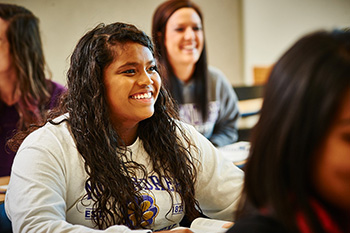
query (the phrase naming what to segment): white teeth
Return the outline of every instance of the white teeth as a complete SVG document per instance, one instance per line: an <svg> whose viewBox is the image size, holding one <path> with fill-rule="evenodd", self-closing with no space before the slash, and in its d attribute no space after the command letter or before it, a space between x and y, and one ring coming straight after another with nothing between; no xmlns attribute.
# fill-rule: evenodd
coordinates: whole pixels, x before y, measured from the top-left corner
<svg viewBox="0 0 350 233"><path fill-rule="evenodd" d="M147 99L151 98L152 94L151 96L151 93L144 93L146 94L141 94L134 96L131 97L134 99Z"/></svg>
<svg viewBox="0 0 350 233"><path fill-rule="evenodd" d="M182 47L185 49L190 50L195 49L195 45L187 45Z"/></svg>

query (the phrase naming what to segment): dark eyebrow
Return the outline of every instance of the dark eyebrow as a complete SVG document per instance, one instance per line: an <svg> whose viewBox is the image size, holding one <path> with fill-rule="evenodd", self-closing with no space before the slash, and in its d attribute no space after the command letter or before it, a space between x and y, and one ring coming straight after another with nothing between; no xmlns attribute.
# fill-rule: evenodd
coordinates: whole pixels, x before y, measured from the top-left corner
<svg viewBox="0 0 350 233"><path fill-rule="evenodd" d="M136 66L139 64L136 62L128 62L124 64L119 67L119 68L123 68L127 66Z"/></svg>
<svg viewBox="0 0 350 233"><path fill-rule="evenodd" d="M135 62L128 62L124 64L119 67L119 69L122 68L129 66L137 66L141 63ZM155 63L155 60L153 59L149 61L148 60L147 65L153 64L151 63Z"/></svg>
<svg viewBox="0 0 350 233"><path fill-rule="evenodd" d="M153 59L149 61L148 60L147 65L153 64L151 63L156 63L155 60L156 59Z"/></svg>

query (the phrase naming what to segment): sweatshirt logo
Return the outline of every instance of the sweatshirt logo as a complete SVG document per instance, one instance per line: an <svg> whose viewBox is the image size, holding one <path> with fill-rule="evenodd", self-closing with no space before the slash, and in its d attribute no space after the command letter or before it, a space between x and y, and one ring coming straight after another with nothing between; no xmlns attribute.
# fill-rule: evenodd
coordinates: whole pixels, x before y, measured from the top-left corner
<svg viewBox="0 0 350 233"><path fill-rule="evenodd" d="M192 103L189 103L180 105L179 114L181 120L187 123L192 125L200 132L205 135L209 133L213 130L213 126L217 120L219 115L220 106L220 102L218 101L213 101L209 103L208 114L208 118L206 122L203 122L203 119L201 113L196 105Z"/></svg>
<svg viewBox="0 0 350 233"><path fill-rule="evenodd" d="M141 226L144 227L149 226L153 224L155 219L159 212L159 208L156 204L155 199L151 194L143 194L142 196L143 200L140 204L143 213L142 218ZM134 226L136 224L136 220L134 212L135 211L135 207L133 203L128 204L128 217L132 222Z"/></svg>
<svg viewBox="0 0 350 233"><path fill-rule="evenodd" d="M154 196L150 193L143 192L141 190L145 190L164 191L166 187L169 191L173 192L176 186L171 178L163 177L160 179L156 176L153 175L148 177L148 179L139 179L133 178L138 190L141 191L142 202L137 204L142 210L142 219L141 226L144 227L154 224L156 218L159 213L159 208L157 204ZM87 195L84 202L89 207L85 207L85 219L88 220L94 218L102 218L101 213L96 212L90 205L92 204L92 199L91 195ZM130 202L128 205L128 217L134 227L136 225L135 204ZM183 211L181 207L176 205L176 207L174 207L173 214L181 214ZM88 192L92 190L90 184L86 184L85 189ZM101 187L98 188L101 188L96 191L97 195L101 195L102 189ZM162 183L166 186L163 188L161 184Z"/></svg>

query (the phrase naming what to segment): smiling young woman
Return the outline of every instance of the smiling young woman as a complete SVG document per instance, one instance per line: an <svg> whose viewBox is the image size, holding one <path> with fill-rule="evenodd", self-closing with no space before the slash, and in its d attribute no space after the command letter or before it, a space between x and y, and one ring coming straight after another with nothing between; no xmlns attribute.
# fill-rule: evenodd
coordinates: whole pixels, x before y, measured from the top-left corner
<svg viewBox="0 0 350 233"><path fill-rule="evenodd" d="M132 25L121 23L115 23L108 25L99 25L81 38L72 54L70 67L67 75L68 92L60 101L61 105L53 111L42 124L20 133L11 141L14 148L20 144L14 164L5 203L7 212L13 223L14 231L34 232L54 230L58 232L137 232L164 231L177 227L185 214L191 218L197 217L199 210L209 217L231 220L236 209L243 182L243 173L232 162L226 161L214 146L191 126L179 121L171 99L161 83L151 41L147 35ZM189 230L179 229L171 232L185 232Z"/></svg>

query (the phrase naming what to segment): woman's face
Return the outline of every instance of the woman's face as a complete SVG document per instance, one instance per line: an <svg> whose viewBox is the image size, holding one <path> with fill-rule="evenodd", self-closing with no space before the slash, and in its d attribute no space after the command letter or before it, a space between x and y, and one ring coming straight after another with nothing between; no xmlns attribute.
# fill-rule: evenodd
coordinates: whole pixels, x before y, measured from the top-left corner
<svg viewBox="0 0 350 233"><path fill-rule="evenodd" d="M12 63L12 57L10 53L10 45L8 41L6 33L7 31L8 26L8 22L7 22L1 18L0 19L0 74L3 74L8 75L8 74L12 69L13 68Z"/></svg>
<svg viewBox="0 0 350 233"><path fill-rule="evenodd" d="M204 44L204 37L202 27L202 23L200 18L196 11L192 8L180 8L171 15L166 25L165 36L165 46L167 50L168 58L172 66L185 65L195 65L199 58L202 52Z"/></svg>
<svg viewBox="0 0 350 233"><path fill-rule="evenodd" d="M139 123L139 122L152 116L154 112L154 106L160 90L161 80L156 68L156 64L153 56L151 52L148 48L137 43L129 42L116 46L116 58L104 71L104 82L106 90L108 104L110 109L112 122L116 128L133 127Z"/></svg>
<svg viewBox="0 0 350 233"><path fill-rule="evenodd" d="M323 199L339 208L350 210L350 91L349 91L338 115L320 151L319 157L316 155L315 169L313 175L314 183L317 191Z"/></svg>

